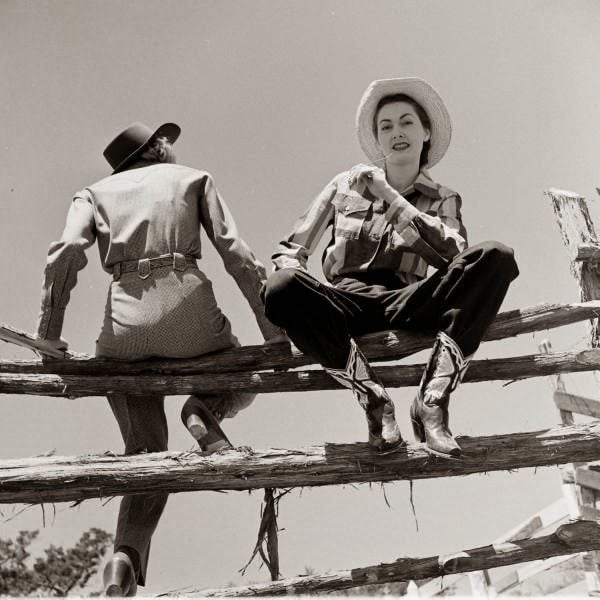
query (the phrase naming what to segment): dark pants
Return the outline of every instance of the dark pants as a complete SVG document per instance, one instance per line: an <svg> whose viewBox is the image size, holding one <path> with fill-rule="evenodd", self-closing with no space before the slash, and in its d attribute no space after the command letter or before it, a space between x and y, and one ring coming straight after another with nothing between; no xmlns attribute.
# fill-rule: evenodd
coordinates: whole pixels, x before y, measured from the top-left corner
<svg viewBox="0 0 600 600"><path fill-rule="evenodd" d="M142 452L161 452L167 450L168 440L168 430L164 407L164 396L156 394L132 394L110 393L107 398L118 423L125 445L125 454L130 455ZM115 552L122 547L131 548L137 552L140 559L140 570L137 583L144 586L151 539L161 516L168 498L166 493L127 495L121 500L114 545Z"/></svg>
<svg viewBox="0 0 600 600"><path fill-rule="evenodd" d="M348 276L336 282L334 286L322 284L302 270L290 268L278 270L268 278L264 295L266 317L276 325L286 330L289 337L302 352L315 358L325 367L339 369L345 367L350 348L350 338L368 333L389 329L404 329L426 333L445 332L458 344L465 356L472 354L478 347L485 331L496 315L505 296L511 281L517 277L518 269L511 249L497 242L485 242L471 247L456 256L446 267L417 283L406 285L389 273L371 273Z"/></svg>
<svg viewBox="0 0 600 600"><path fill-rule="evenodd" d="M161 452L168 450L168 429L164 406L164 396L157 394L133 394L109 393L107 397L125 444L125 455L131 455L146 452ZM114 544L115 552L121 548L135 550L140 560L138 584L145 585L146 574L151 540L162 514L168 498L166 493L124 496L121 501ZM251 403L256 395L240 392L223 392L222 394L206 396L201 394L193 395L186 402L182 410L182 417L184 424L190 413L194 411L194 405L198 398L202 400L207 408L220 420L226 417L231 417Z"/></svg>

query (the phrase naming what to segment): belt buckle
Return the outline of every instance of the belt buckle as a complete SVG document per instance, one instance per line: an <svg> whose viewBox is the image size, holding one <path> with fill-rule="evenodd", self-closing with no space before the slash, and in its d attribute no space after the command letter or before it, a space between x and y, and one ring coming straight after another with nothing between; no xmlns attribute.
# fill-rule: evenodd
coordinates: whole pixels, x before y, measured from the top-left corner
<svg viewBox="0 0 600 600"><path fill-rule="evenodd" d="M173 270L178 271L185 271L187 267L187 263L186 259L184 255L176 252L177 253L173 253Z"/></svg>
<svg viewBox="0 0 600 600"><path fill-rule="evenodd" d="M121 263L116 263L113 267L113 279L117 282L120 278L122 271Z"/></svg>
<svg viewBox="0 0 600 600"><path fill-rule="evenodd" d="M138 261L138 276L142 279L146 279L150 276L151 272L151 266L149 258L145 258Z"/></svg>

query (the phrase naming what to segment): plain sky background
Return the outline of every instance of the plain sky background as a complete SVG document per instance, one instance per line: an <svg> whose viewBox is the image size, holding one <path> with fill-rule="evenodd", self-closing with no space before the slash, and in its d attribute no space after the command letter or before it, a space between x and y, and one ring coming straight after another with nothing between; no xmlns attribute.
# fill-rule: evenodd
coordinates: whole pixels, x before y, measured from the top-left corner
<svg viewBox="0 0 600 600"><path fill-rule="evenodd" d="M494 238L514 247L522 273L510 290L502 310L547 302L578 301L578 293L545 191L550 187L568 188L596 201L600 151L600 2L580 0L316 1L0 0L0 121L2 132L0 147L0 320L31 332L35 328L44 260L49 243L59 237L72 193L109 173L101 152L113 136L136 119L153 127L170 120L180 124L183 132L176 146L178 162L210 171L235 217L243 237L267 266L276 244L319 191L337 173L365 160L354 135L354 115L360 96L372 79L416 74L431 82L445 100L453 121L453 139L446 157L432 171L433 178L463 195L463 215L472 243ZM318 572L370 565L404 556L420 556L484 545L560 495L558 470L548 468L414 482L414 497L419 530L410 511L408 482L386 484L389 509L379 486L349 486L295 491L282 500L279 517L281 570L292 577L310 566ZM262 492L172 494L153 542L146 594L157 593L192 585L210 587L268 579L268 571L251 569L243 579L238 572L250 555L256 538ZM123 450L117 427L104 398L66 399L3 395L0 407L0 457L27 457L53 451L60 456ZM260 448L365 440L365 420L349 391L263 395L225 427L233 442ZM558 422L548 379L539 378L504 387L499 382L463 385L452 400L451 421L455 432L470 436L544 429ZM41 508L1 507L0 537L14 536L19 529L42 528L39 546L73 543L86 528L98 526L114 532L118 499L105 503L93 499L71 510L64 504L46 508L44 528ZM100 327L109 279L100 269L95 246L68 308L64 330L73 350L91 352ZM214 283L218 300L243 344L260 343L260 335L249 308L205 237L203 268ZM478 358L534 353L544 333L482 346ZM167 399L171 449L190 449L193 442L178 420L183 397ZM556 351L582 347L587 343L584 325L549 332ZM412 440L407 411L415 389L393 390L402 431ZM568 386L575 392L595 392L584 376L570 376ZM29 358L30 353L2 344L0 358ZM424 361L423 353L406 362ZM321 269L317 255L311 268Z"/></svg>

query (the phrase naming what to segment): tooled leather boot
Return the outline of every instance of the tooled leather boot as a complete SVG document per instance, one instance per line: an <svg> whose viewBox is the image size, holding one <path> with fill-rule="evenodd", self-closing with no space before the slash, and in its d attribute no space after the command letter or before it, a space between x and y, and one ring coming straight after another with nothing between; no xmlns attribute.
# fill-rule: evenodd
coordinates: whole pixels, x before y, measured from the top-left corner
<svg viewBox="0 0 600 600"><path fill-rule="evenodd" d="M397 448L404 444L396 421L393 402L353 339L350 339L351 348L345 369L325 368L325 371L345 387L353 391L360 405L365 411L367 420L369 436L369 445L379 452L386 452Z"/></svg>
<svg viewBox="0 0 600 600"><path fill-rule="evenodd" d="M473 355L465 358L455 341L444 333L440 331L435 341L432 352L425 369L417 395L413 401L410 412L415 437L422 442L426 443L429 449L437 453L457 457L461 455L462 450L454 438L449 428L449 420L448 407L451 392L455 390L462 379Z"/></svg>

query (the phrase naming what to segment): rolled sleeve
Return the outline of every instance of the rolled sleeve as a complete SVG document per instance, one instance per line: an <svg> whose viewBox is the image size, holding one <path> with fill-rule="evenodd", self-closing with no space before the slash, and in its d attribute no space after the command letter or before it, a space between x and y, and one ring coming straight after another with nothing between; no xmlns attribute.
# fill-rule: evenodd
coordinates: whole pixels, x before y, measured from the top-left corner
<svg viewBox="0 0 600 600"><path fill-rule="evenodd" d="M410 224L415 218L422 213L412 205L404 198L399 194L389 205L385 214L387 221L393 223L394 227L398 233L402 233Z"/></svg>
<svg viewBox="0 0 600 600"><path fill-rule="evenodd" d="M436 216L421 212L414 218L415 225L421 236L443 259L450 260L459 253L465 250L467 246L467 236L465 228L462 222L461 211L462 200L458 194L454 194L442 200Z"/></svg>
<svg viewBox="0 0 600 600"><path fill-rule="evenodd" d="M298 219L289 235L279 243L277 250L272 256L272 260L275 270L292 267L306 270L308 258L314 251L328 226L332 223L334 212L332 201L337 192L337 177L330 182L314 200L304 214Z"/></svg>
<svg viewBox="0 0 600 600"><path fill-rule="evenodd" d="M437 268L441 268L455 256L467 248L466 230L463 225L461 215L461 200L458 194L454 193L442 199L436 214L432 214L420 210L411 204L399 194L389 203L386 213L386 218L393 226L398 233L402 233L403 239L409 243L413 251L418 254L429 264Z"/></svg>

